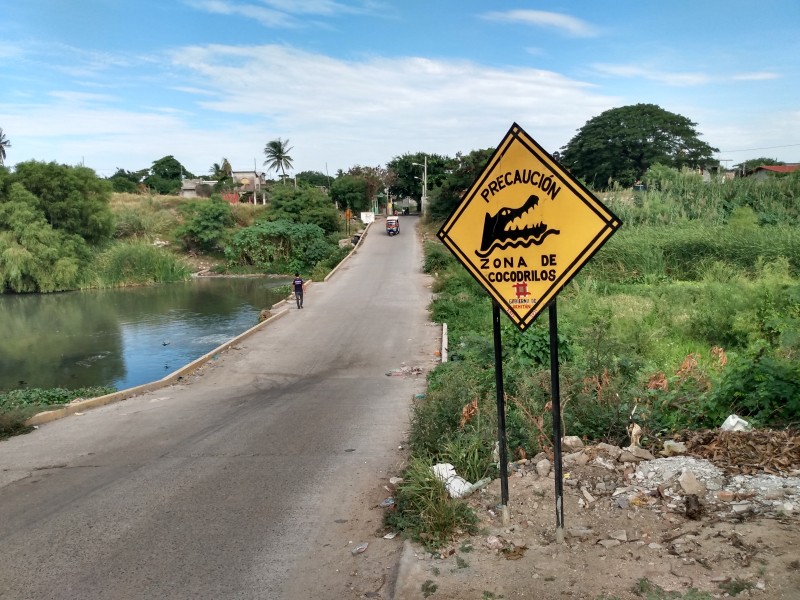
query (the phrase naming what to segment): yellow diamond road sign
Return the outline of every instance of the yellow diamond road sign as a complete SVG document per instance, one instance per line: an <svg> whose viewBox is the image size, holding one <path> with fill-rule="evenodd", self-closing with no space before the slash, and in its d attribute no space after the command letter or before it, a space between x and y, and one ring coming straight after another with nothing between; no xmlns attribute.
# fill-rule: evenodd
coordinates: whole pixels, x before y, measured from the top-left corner
<svg viewBox="0 0 800 600"><path fill-rule="evenodd" d="M438 232L438 237L491 295L521 330L525 330L594 254L622 224L619 219L561 166L515 123L495 151L487 165Z"/></svg>

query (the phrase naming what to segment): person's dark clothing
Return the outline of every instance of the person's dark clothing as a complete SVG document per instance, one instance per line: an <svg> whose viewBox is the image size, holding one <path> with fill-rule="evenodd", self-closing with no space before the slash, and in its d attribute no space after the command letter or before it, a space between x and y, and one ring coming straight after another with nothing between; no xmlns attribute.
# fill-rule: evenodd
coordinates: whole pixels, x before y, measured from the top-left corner
<svg viewBox="0 0 800 600"><path fill-rule="evenodd" d="M304 281L301 277L297 276L293 281L293 286L296 298L298 308L303 308L303 291Z"/></svg>

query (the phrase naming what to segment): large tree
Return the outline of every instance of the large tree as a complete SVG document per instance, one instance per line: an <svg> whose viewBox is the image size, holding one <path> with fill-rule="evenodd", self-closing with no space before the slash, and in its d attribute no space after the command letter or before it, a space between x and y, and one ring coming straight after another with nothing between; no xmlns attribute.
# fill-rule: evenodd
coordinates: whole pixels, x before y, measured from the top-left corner
<svg viewBox="0 0 800 600"><path fill-rule="evenodd" d="M654 104L638 104L608 110L589 120L561 150L560 161L576 176L595 187L605 188L617 183L624 186L629 186L642 177L650 166L657 163L679 169L685 167L694 168L719 165L712 154L719 151L700 139L694 123L687 118L665 110Z"/></svg>
<svg viewBox="0 0 800 600"><path fill-rule="evenodd" d="M431 189L428 212L433 219L442 219L450 215L460 201L463 195L478 177L485 167L494 151L494 147L481 150L475 150L466 155L459 153L451 161L451 166L442 176L440 183ZM429 172L429 184L431 178Z"/></svg>
<svg viewBox="0 0 800 600"><path fill-rule="evenodd" d="M0 165L3 165L6 157L6 149L11 147L11 143L6 136L2 128L0 128Z"/></svg>
<svg viewBox="0 0 800 600"><path fill-rule="evenodd" d="M20 183L30 194L35 210L40 211L53 229L80 236L90 244L102 244L110 238L114 230L113 216L109 206L112 187L107 180L99 178L93 170L86 167L61 165L54 162L48 163L32 161L17 164L11 181Z"/></svg>
<svg viewBox="0 0 800 600"><path fill-rule="evenodd" d="M171 154L153 162L149 175L144 179L143 184L161 194L167 195L180 193L183 178L194 178L193 174L185 169L185 167Z"/></svg>
<svg viewBox="0 0 800 600"><path fill-rule="evenodd" d="M440 155L419 153L407 154L393 158L387 165L388 171L389 191L392 196L398 198L413 198L419 200L422 195L422 188L421 184L424 176L424 166L427 161L428 193L443 182L447 175L455 166L454 159Z"/></svg>
<svg viewBox="0 0 800 600"><path fill-rule="evenodd" d="M289 145L289 140L283 140L280 137L267 143L264 149L266 159L263 164L270 170L280 171L285 184L286 169L292 169L292 159L289 153L292 149Z"/></svg>
<svg viewBox="0 0 800 600"><path fill-rule="evenodd" d="M339 216L329 197L319 189L310 187L274 186L270 192L269 205L264 218L269 221L285 220L298 223L308 223L317 225L327 234L334 232L339 228Z"/></svg>
<svg viewBox="0 0 800 600"><path fill-rule="evenodd" d="M370 206L370 200L368 188L368 183L365 178L352 175L343 175L335 180L331 186L330 195L333 201L337 203L340 208L349 208L355 212L366 211Z"/></svg>
<svg viewBox="0 0 800 600"><path fill-rule="evenodd" d="M318 171L303 171L296 174L295 178L299 186L300 185L307 184L307 185L329 189L331 185L331 178L327 175Z"/></svg>

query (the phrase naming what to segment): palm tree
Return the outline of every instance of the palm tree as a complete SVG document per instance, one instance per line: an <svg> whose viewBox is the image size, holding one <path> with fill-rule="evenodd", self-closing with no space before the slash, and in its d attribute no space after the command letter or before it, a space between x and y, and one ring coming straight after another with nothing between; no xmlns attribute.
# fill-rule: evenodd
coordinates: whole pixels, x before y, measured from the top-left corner
<svg viewBox="0 0 800 600"><path fill-rule="evenodd" d="M6 148L10 148L11 144L5 135L2 128L0 128L0 165L3 165L6 157Z"/></svg>
<svg viewBox="0 0 800 600"><path fill-rule="evenodd" d="M269 170L281 171L282 177L285 185L286 168L292 168L292 159L288 153L293 149L289 145L289 139L284 141L279 139L268 142L264 148L264 152L267 158L263 164L267 166Z"/></svg>
<svg viewBox="0 0 800 600"><path fill-rule="evenodd" d="M223 158L221 164L217 163L213 164L209 171L212 176L215 180L220 181L232 178L232 168L227 158Z"/></svg>

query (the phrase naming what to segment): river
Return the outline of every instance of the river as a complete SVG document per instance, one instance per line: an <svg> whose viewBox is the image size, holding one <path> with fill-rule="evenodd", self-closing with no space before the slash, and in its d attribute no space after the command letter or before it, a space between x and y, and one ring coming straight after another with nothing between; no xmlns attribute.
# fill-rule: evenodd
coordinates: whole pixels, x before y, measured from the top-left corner
<svg viewBox="0 0 800 600"><path fill-rule="evenodd" d="M260 311L285 298L289 280L270 278L232 278L214 277L164 285L103 290L89 290L50 294L0 294L0 391L27 388L110 386L125 389L160 379L257 324Z"/></svg>

